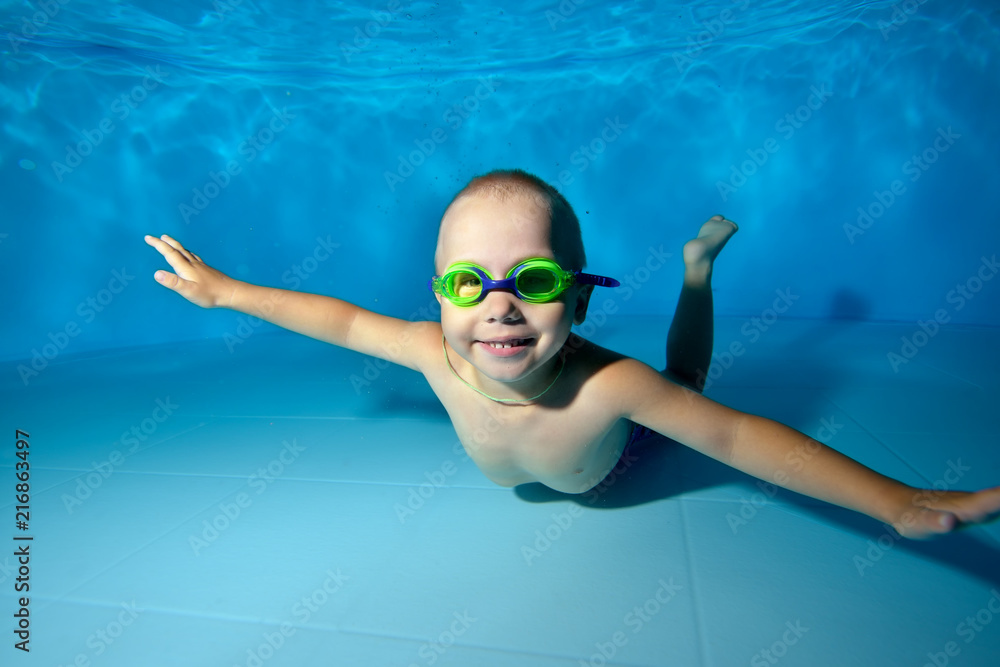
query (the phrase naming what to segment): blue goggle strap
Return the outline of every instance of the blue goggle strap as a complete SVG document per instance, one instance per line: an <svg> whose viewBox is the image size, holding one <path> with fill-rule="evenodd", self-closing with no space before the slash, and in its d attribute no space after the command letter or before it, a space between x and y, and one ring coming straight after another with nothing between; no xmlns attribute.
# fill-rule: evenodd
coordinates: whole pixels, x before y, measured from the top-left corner
<svg viewBox="0 0 1000 667"><path fill-rule="evenodd" d="M574 272L575 279L578 284L586 284L607 287L616 287L620 286L620 282L612 278L580 272Z"/></svg>

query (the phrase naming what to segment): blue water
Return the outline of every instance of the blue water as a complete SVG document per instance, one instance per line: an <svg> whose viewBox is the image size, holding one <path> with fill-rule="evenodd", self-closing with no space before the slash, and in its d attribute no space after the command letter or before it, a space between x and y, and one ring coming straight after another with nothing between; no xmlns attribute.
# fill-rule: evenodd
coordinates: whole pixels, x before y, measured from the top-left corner
<svg viewBox="0 0 1000 667"><path fill-rule="evenodd" d="M674 252L701 220L718 211L739 222L745 233L718 280L717 313L742 316L758 313L780 288L802 295L790 317L916 322L943 308L954 323L997 326L1000 291L990 282L970 299L947 298L1000 249L998 174L998 31L994 4L930 0L909 14L888 2L746 3L583 3L564 21L555 3L520 3L516 9L412 2L391 13L380 3L348 8L245 2L219 15L209 3L171 6L68 2L42 26L35 5L8 3L3 11L7 39L2 76L3 281L19 286L8 294L0 354L9 359L28 357L72 319L82 328L66 352L224 335L234 319L227 313L197 313L160 292L148 277L161 263L142 244L143 233L175 235L222 269L255 282L295 287L288 273L328 237L340 249L297 287L340 294L383 312L406 318L429 299L425 290L439 217L450 196L474 174L496 167L522 167L560 185L581 216L592 269L616 276L634 272L650 245ZM400 184L385 181L439 127L446 139ZM232 161L241 172L194 216L182 214L225 168ZM628 314L661 314L672 310L672 289L624 303ZM81 303L96 298L122 268L135 280L100 311ZM261 151L245 144L283 110L292 117ZM843 228L858 221L858 207L880 212L877 192L895 200L858 235ZM579 151L600 138L607 119L621 123L621 132L600 153ZM960 137L935 157L934 141L947 128ZM805 108L814 87L830 93L817 110ZM930 148L927 170L903 166ZM80 166L61 168L82 141ZM743 184L720 194L719 182ZM897 179L906 192L891 194Z"/></svg>
<svg viewBox="0 0 1000 667"><path fill-rule="evenodd" d="M874 521L782 491L776 493L678 446L649 450L645 462L595 503L492 485L459 453L446 415L419 376L259 324L228 310L199 310L156 284L151 274L166 265L141 237L169 233L219 269L249 282L334 295L399 318L425 318L437 225L447 201L474 175L498 167L521 167L559 186L580 216L591 271L636 285L613 316L580 329L594 340L659 366L682 273L680 249L707 217L721 212L741 225L715 271L716 355L711 398L778 419L910 485L979 488L998 483L1000 323L998 150L1000 13L994 2L525 2L506 7L476 2L279 3L275 2L106 3L0 2L0 224L2 447L0 485L13 485L16 428L32 433L32 653L13 649L14 557L0 559L1 664L195 665L889 665L994 665L1000 650L1000 573L995 525L929 544L897 543ZM12 488L3 488L2 523L1 540L15 536ZM419 490L432 494L412 517L398 514ZM672 254L661 272L643 269L652 252ZM724 354L737 341L748 351L737 359Z"/></svg>

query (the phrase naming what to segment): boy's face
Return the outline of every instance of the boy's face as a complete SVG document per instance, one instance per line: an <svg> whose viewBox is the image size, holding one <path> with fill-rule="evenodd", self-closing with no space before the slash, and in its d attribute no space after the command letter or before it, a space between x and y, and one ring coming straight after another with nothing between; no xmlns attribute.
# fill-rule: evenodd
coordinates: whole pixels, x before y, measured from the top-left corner
<svg viewBox="0 0 1000 667"><path fill-rule="evenodd" d="M547 374L568 337L573 323L582 323L592 287L573 285L554 302L535 304L523 302L510 290L491 290L479 303L466 307L456 306L439 295L442 328L449 345L483 375L497 382L512 383L527 380L525 387L531 385L530 376L541 369ZM435 261L436 274L441 275L453 263L461 261L471 262L483 267L496 279L502 279L515 266L528 258L543 257L562 261L554 254L550 215L542 203L527 195L503 202L480 196L467 196L455 201L442 218ZM511 338L522 339L525 343L509 349L495 349L489 342Z"/></svg>

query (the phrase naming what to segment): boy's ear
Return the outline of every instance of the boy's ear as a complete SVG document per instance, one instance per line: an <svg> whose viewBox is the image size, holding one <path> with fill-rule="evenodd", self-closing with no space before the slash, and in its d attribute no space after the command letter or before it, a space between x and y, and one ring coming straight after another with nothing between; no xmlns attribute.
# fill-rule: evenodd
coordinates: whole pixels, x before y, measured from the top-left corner
<svg viewBox="0 0 1000 667"><path fill-rule="evenodd" d="M585 320L589 304L589 301L593 291L594 285L586 285L581 288L576 301L573 323L580 326Z"/></svg>

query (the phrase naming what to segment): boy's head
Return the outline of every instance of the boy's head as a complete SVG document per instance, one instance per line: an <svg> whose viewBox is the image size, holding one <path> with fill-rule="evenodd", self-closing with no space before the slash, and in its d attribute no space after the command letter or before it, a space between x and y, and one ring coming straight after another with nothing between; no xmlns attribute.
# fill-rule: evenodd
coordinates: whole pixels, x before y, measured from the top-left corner
<svg viewBox="0 0 1000 667"><path fill-rule="evenodd" d="M453 198L442 219L435 259L435 268L438 273L445 267L440 266L443 241L450 222L449 213L461 202L474 196L493 202L500 206L518 199L530 200L547 213L551 226L551 246L556 260L567 270L582 270L587 263L578 218L567 200L553 187L536 176L519 169L508 170L496 170L474 178ZM498 234L508 234L510 229L496 228Z"/></svg>
<svg viewBox="0 0 1000 667"><path fill-rule="evenodd" d="M451 202L442 218L435 256L435 274L441 276L455 263L471 263L484 270L495 280L503 279L512 269L531 258L553 259L565 271L579 271L586 264L578 220L566 200L553 188L536 177L519 170L492 171L473 180ZM583 323L593 285L575 283L554 300L542 302L525 301L511 289L490 289L476 302L467 306L457 305L438 295L442 304L441 323L446 340L453 350L494 382L534 384L537 371L550 372L556 356L569 336L572 323Z"/></svg>

